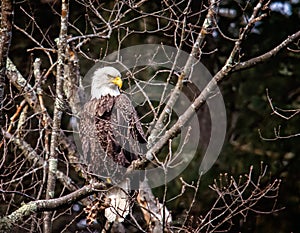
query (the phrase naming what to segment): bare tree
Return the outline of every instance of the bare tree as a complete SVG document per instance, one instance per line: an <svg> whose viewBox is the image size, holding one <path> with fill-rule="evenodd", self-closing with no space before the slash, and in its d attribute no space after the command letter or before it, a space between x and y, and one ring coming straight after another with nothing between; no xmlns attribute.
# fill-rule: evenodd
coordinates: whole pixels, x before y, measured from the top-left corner
<svg viewBox="0 0 300 233"><path fill-rule="evenodd" d="M193 218L191 212L197 197L201 179L201 173L196 181L190 184L181 178L181 192L169 199L168 170L180 165L183 148L187 147L191 138L190 120L196 115L200 118L199 111L204 111L207 101L219 95L218 85L232 73L255 66L270 59L300 38L300 31L293 33L269 51L257 56L244 58L243 45L257 23L268 17L269 1L259 0L252 6L249 2L237 4L246 19L237 30L237 38L228 38L219 26L219 16L225 12L222 2L211 0L197 11L193 10L192 1L162 1L158 3L146 0L136 1L108 1L103 3L91 0L61 1L40 1L48 15L41 16L31 1L17 2L6 0L1 2L0 79L1 143L1 208L0 231L45 232L89 232L95 229L99 232L113 231L118 232L174 232L202 232L229 231L233 225L233 219L237 216L246 221L250 212L269 214L277 212L276 200L278 196L280 181L267 176L266 168L262 166L260 175L255 179L252 166L249 173L237 179L227 174L222 175L210 187L216 195L215 202L209 211ZM153 195L150 184L144 182L134 194L130 193L130 213L122 224L107 224L103 216L103 210L111 205L104 199L111 186L105 182L92 179L84 172L86 164L82 162L80 149L76 138L82 102L86 101L82 76L96 62L121 67L127 77L127 94L138 98L132 99L140 110L143 126L148 137L147 150L144 156L133 163L127 170L128 174L138 170L158 168L162 171L162 185L165 185L164 195L159 200ZM215 50L209 50L207 44L208 36L212 40L215 32L232 42L232 47L222 66L201 90L192 90L192 77L203 54L214 54ZM157 48L164 50L164 46L158 46L164 43L174 48L174 55L164 51L169 60L157 60L155 54L149 63L140 63L144 55L136 50L129 63L133 64L130 68L122 53L122 49L131 45L132 40L136 44L158 44ZM193 192L190 205L182 221L172 218L171 210L166 209L167 202L180 198L185 192L190 188ZM16 65L9 52L11 40L16 35L29 44L27 50L31 56L24 55L29 62L29 67ZM191 88L188 92L193 95L179 116L174 109L186 87ZM271 200L272 208L265 210L259 208L260 201ZM160 86L159 96L154 101L147 90L154 90L156 86ZM12 14L25 20L13 23ZM182 50L188 50L189 58L183 59ZM269 97L269 102L274 114L281 115L273 106ZM84 221L87 216L96 222L88 224ZM51 25L59 21L59 30ZM178 143L179 133L184 143ZM93 193L102 198L96 199L92 197ZM170 69L164 68L168 61ZM49 23L44 19L49 16ZM184 126L188 129L182 133ZM163 41L159 38L170 38ZM203 145L209 142L205 139ZM152 62L153 66L146 66Z"/></svg>

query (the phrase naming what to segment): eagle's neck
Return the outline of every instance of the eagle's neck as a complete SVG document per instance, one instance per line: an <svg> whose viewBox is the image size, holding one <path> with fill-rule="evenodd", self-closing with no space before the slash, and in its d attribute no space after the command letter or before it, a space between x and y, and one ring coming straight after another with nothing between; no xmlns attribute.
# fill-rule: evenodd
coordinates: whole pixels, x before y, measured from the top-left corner
<svg viewBox="0 0 300 233"><path fill-rule="evenodd" d="M116 96L120 95L120 92L118 88L116 87L118 86L110 87L106 86L102 86L102 87L91 88L91 99L95 98L99 99L103 96L109 95L112 96Z"/></svg>

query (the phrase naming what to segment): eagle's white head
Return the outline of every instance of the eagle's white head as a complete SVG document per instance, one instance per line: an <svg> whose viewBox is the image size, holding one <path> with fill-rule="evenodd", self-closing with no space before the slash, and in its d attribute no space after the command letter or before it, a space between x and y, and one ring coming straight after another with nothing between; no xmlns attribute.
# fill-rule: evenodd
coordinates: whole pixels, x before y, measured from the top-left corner
<svg viewBox="0 0 300 233"><path fill-rule="evenodd" d="M113 67L108 66L106 67L97 69L94 73L92 77L91 94L91 99L95 98L99 99L101 97L107 95L116 96L120 95L120 91L119 90L122 86L122 82L121 75L119 71Z"/></svg>

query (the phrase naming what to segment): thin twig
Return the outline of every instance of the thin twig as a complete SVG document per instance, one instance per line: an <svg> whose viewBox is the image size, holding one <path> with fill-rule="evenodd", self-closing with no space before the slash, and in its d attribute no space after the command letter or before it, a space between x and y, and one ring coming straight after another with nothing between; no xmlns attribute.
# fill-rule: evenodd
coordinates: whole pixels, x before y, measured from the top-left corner
<svg viewBox="0 0 300 233"><path fill-rule="evenodd" d="M205 19L201 30L198 34L198 37L193 45L192 50L182 72L179 76L175 87L171 94L171 95L165 107L159 117L148 139L148 143L147 147L152 148L156 140L158 135L162 130L165 125L165 121L166 117L172 113L172 109L176 102L179 96L185 80L188 80L192 69L196 61L196 55L200 52L201 57L201 51L200 49L203 43L205 37L209 32L209 28L213 23L213 17L215 13L214 10L216 2L212 0ZM152 159L153 157L152 153L147 153L147 159ZM187 4L187 9L186 7L185 12L188 10L189 4ZM181 38L182 40L185 34L181 34ZM184 23L183 32L184 32L186 26Z"/></svg>

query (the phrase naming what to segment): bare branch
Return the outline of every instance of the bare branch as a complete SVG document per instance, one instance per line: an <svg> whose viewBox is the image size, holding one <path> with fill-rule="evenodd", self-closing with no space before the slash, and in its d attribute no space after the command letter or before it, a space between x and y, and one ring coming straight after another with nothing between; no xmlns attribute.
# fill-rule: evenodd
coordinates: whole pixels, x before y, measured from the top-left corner
<svg viewBox="0 0 300 233"><path fill-rule="evenodd" d="M54 111L53 124L51 136L50 147L50 156L48 160L48 175L46 195L46 199L54 198L55 187L56 183L56 175L58 160L57 146L59 145L59 138L61 121L63 110L62 104L63 102L63 89L64 67L65 53L67 46L67 32L69 9L68 0L63 0L61 10L61 18L60 33L57 46L58 46L58 59L56 79L56 96L54 106ZM51 221L51 213L47 212L46 211L44 219L44 232L48 233L52 232Z"/></svg>
<svg viewBox="0 0 300 233"><path fill-rule="evenodd" d="M38 114L42 114L42 122L45 128L53 124L53 121L49 115L43 101L42 92L38 91L38 87L36 92L32 86L31 86L17 69L10 59L8 57L7 62L7 76L14 86L23 94L25 99L29 105L34 111L34 112ZM80 163L78 158L76 149L73 142L68 139L62 130L60 130L59 141L64 150L65 149L68 150L68 158L70 159L70 163L74 166L77 172L80 173L83 169Z"/></svg>
<svg viewBox="0 0 300 233"><path fill-rule="evenodd" d="M211 27L213 23L213 17L215 13L215 9L216 1L212 0L209 9L201 29L195 42L193 45L190 55L186 63L182 72L179 76L175 87L165 107L159 117L148 139L148 143L147 147L152 148L154 144L157 139L157 137L164 127L166 118L172 113L172 109L178 98L180 93L183 86L183 82L190 79L189 78L191 71L197 60L196 59L197 54L200 53L199 57L201 57L201 47L203 43L205 36L210 33L208 28ZM186 24L184 20L183 25L181 39L181 43L182 43L184 36ZM147 159L151 160L152 156L151 153L147 153ZM189 8L189 4L186 5L185 13ZM175 58L174 66L175 65L178 58ZM182 44L180 44L179 49L181 49ZM180 56L179 51L176 56Z"/></svg>
<svg viewBox="0 0 300 233"><path fill-rule="evenodd" d="M10 230L13 226L15 224L20 221L25 217L38 212L54 210L63 206L72 204L75 202L96 192L100 192L103 188L104 191L107 187L101 183L95 183L92 185L87 185L69 194L59 198L55 198L48 200L42 200L32 201L24 205L12 213L7 216L0 218L0 231L3 232Z"/></svg>
<svg viewBox="0 0 300 233"><path fill-rule="evenodd" d="M249 22L242 32L238 40L236 41L235 46L232 51L224 66L213 78L207 85L201 93L188 108L179 118L177 122L161 137L159 141L148 150L147 154L147 158L151 158L156 153L161 150L161 149L167 142L171 138L175 137L181 128L190 118L194 113L196 111L204 104L207 99L215 89L220 82L232 72L237 65L234 64L236 55L240 49L240 45L246 35L250 31L254 24L257 20L258 9L262 7L261 3L258 3L251 17L252 20L249 20ZM293 41L300 36L300 31L295 34L283 42L284 46L280 46L274 50L281 49ZM267 57L270 58L271 56Z"/></svg>
<svg viewBox="0 0 300 233"><path fill-rule="evenodd" d="M267 99L271 108L272 112L272 114L274 114L286 120L290 120L291 119L300 113L300 109L297 109L285 110L275 107L274 106L271 98L270 98L268 89L266 89L266 91ZM300 133L297 133L285 136L282 136L280 130L281 132L281 127L280 125L276 128L274 128L274 133L275 137L273 138L267 138L263 136L260 129L258 131L260 138L265 141L275 141L281 139L288 139L300 136Z"/></svg>
<svg viewBox="0 0 300 233"><path fill-rule="evenodd" d="M298 114L300 113L300 109L288 110L283 110L273 106L272 99L270 98L268 88L266 91L268 101L273 113L274 114L286 120L288 120L292 118ZM284 115L277 110L283 111L281 112L289 113L289 116Z"/></svg>
<svg viewBox="0 0 300 233"><path fill-rule="evenodd" d="M37 102L37 98L36 93L30 84L28 83L17 69L16 67L8 57L7 62L6 68L7 70L7 76L9 79L13 84L19 91L24 93L24 97L28 103L32 108L37 108L37 111L39 111Z"/></svg>
<svg viewBox="0 0 300 233"><path fill-rule="evenodd" d="M239 177L239 182L231 176L229 178L228 174L220 174L220 179L210 186L211 189L216 192L218 197L214 204L212 209L202 218L200 220L200 224L195 232L213 232L217 231L228 232L233 225L232 220L233 217L240 215L242 219L246 219L247 215L251 212L266 214L277 212L281 210L276 205L281 181L276 179L265 184L262 183L262 179L266 174L266 168L262 167L260 175L255 183L252 173L253 169L252 165L248 174ZM271 209L267 211L259 211L259 203L264 200L271 201L274 203Z"/></svg>
<svg viewBox="0 0 300 233"><path fill-rule="evenodd" d="M0 36L0 127L4 126L3 125L3 112L2 114L5 94L4 92L5 84L6 60L7 62L9 48L10 46L12 33L13 15L13 1L11 0L5 0L1 2L1 15Z"/></svg>
<svg viewBox="0 0 300 233"><path fill-rule="evenodd" d="M20 138L14 136L7 132L3 132L5 138L9 139L13 143L18 146L18 148L24 152L25 156L28 160L32 162L32 164L36 165L40 167L44 167L46 163L44 159L36 153L36 151L25 141ZM78 188L75 186L73 181L61 171L57 170L56 172L56 176L60 182L66 186L70 191L74 191Z"/></svg>
<svg viewBox="0 0 300 233"><path fill-rule="evenodd" d="M300 31L297 32L289 36L288 37L288 38L283 41L277 46L271 50L262 55L259 56L240 63L235 66L231 71L233 72L241 70L250 68L260 63L262 63L275 56L284 48L288 46L291 43L300 38Z"/></svg>
<svg viewBox="0 0 300 233"><path fill-rule="evenodd" d="M245 221L254 214L271 214L281 210L276 206L280 180L270 180L265 166L258 175L251 168L247 174L236 178L225 173L220 175L210 187L214 193L216 202L201 217L198 201L201 175L184 176L175 178L176 187L167 181L172 175L168 169L177 169L194 154L185 148L194 145L193 127L185 127L196 112L198 121L209 126L199 127L206 133L211 125L199 110L207 100L221 94L216 91L217 85L234 72L249 68L276 56L286 47L289 51L288 56L298 52L300 32L295 33L264 54L244 61L242 51L248 52L247 39L252 40L252 35L265 39L259 30L262 25L264 30L268 20L260 21L268 16L269 0L239 2L233 1L234 7L222 2L213 0L204 3L190 0L169 1L164 0L159 4L150 0L101 1L86 0L66 1L41 0L38 4L27 1L17 2L16 25L4 23L7 18L5 5L14 1L4 0L1 4L1 14L0 69L5 65L8 86L4 87L7 95L2 95L0 110L5 112L0 116L5 116L1 131L4 137L0 145L3 156L0 156L0 194L3 201L0 222L0 232L17 229L26 232L42 232L49 233L57 227L63 232L73 232L74 228L86 231L100 230L105 231L160 232L164 231L201 232L232 231L232 226L238 227L235 221L241 219ZM128 169L128 174L136 169L160 169L162 176L155 174L163 186L157 196L153 195L151 185L145 181L140 184L140 189L126 194L128 198L129 213L123 222L109 223L105 217L105 208L117 208L107 194L116 187L95 182L86 170L89 164L81 161L80 145L76 148L77 130L73 120L79 115L84 97L81 93L81 72L85 73L94 63L103 60L106 65L121 66L127 70L124 87L129 86L124 92L132 97L133 104L137 106L143 127L149 136L147 156L135 161ZM137 44L168 44L178 50L170 55L165 47L161 46L167 61L160 61L159 47L147 65L140 65L144 57L143 51L136 57L122 57L123 48ZM283 156L285 162L295 157L294 151L279 155L283 152L258 146L254 141L240 142L239 137L232 137L231 144L237 150L255 155L273 157ZM212 80L200 91L190 87L190 78L202 58L211 62L212 55L218 57L209 68L216 72ZM300 114L298 109L285 110L277 108L267 92L267 97L273 115L288 121ZM5 31L12 26L22 41L14 37L11 56L24 51L21 58L11 57L15 64L7 58L10 37ZM261 138L265 140L274 140L299 136L299 134L284 136L280 126L274 129L275 139ZM191 168L200 162L202 150L201 141L195 159L191 161ZM47 9L47 17L52 15L50 23L39 15ZM176 207L183 199L185 212L177 211ZM188 103L181 101L181 97L191 91ZM183 60L183 51L190 51L190 56ZM30 52L28 64L19 63L27 58ZM298 92L293 92L291 99L298 98ZM224 38L229 47L219 44ZM296 49L287 48L293 42ZM3 27L7 38L3 40ZM107 62L111 54L116 56ZM229 54L223 56L230 46ZM90 89L87 81L86 90ZM176 110L181 107L179 115ZM67 223L59 222L66 219Z"/></svg>

